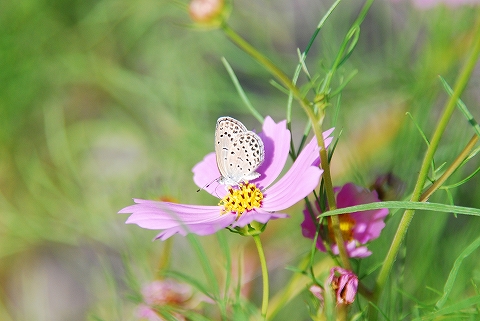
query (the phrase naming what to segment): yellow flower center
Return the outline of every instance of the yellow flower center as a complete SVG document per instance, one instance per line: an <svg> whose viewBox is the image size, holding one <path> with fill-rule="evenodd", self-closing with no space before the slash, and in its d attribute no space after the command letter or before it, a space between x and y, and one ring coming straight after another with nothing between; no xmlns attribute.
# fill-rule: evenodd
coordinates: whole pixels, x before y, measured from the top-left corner
<svg viewBox="0 0 480 321"><path fill-rule="evenodd" d="M340 214L338 216L340 224L340 232L341 230L343 240L346 242L353 240L353 229L355 225L355 221L351 216L350 214ZM328 228L330 240L334 241L335 240L332 223L330 218L328 218Z"/></svg>
<svg viewBox="0 0 480 321"><path fill-rule="evenodd" d="M245 182L245 184L241 183L238 186L238 190L231 187L228 188L229 193L218 203L219 206L223 206L222 214L229 212L236 212L238 216L249 210L260 207L263 199L263 195L261 191L257 188L255 184Z"/></svg>

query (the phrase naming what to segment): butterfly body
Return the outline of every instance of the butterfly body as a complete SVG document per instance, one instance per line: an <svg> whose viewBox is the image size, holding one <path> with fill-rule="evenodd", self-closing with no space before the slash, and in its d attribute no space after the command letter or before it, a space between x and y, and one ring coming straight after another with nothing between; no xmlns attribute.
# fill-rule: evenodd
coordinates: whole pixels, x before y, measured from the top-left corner
<svg viewBox="0 0 480 321"><path fill-rule="evenodd" d="M259 173L255 172L262 163L265 155L263 142L257 134L249 130L239 121L230 117L220 117L217 121L215 135L215 149L217 166L221 175L219 183L224 185L233 186L243 182L252 180L259 177Z"/></svg>

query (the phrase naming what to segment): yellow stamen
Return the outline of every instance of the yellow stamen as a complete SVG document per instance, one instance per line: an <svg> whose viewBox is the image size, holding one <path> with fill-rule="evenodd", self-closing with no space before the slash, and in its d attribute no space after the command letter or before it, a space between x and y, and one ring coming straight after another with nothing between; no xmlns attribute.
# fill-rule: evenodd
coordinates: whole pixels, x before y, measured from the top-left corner
<svg viewBox="0 0 480 321"><path fill-rule="evenodd" d="M340 223L340 230L342 234L343 240L346 242L353 240L353 229L355 225L355 221L351 216L350 214L340 214L338 216ZM328 228L330 240L334 241L335 239L333 231L333 228L330 217L328 220Z"/></svg>
<svg viewBox="0 0 480 321"><path fill-rule="evenodd" d="M228 190L230 192L217 204L223 207L222 214L229 212L236 212L239 217L244 212L261 206L261 202L263 199L263 195L261 191L257 188L255 184L245 182L245 184L241 183L238 185L238 189L234 189L230 186Z"/></svg>

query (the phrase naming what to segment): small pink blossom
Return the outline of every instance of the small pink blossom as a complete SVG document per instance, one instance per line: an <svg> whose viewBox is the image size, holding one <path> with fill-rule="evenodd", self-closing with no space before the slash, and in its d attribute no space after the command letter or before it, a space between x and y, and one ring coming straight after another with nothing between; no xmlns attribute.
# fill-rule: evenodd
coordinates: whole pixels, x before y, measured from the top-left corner
<svg viewBox="0 0 480 321"><path fill-rule="evenodd" d="M330 275L328 281L332 288L335 292L337 304L350 304L354 302L358 287L358 277L352 272L348 270L339 267L335 267L331 269Z"/></svg>
<svg viewBox="0 0 480 321"><path fill-rule="evenodd" d="M388 213L388 209L384 208L382 209L365 211L339 215L340 223L340 227L345 244L346 249L350 257L365 257L371 255L371 253L364 244L379 237L381 231L385 226L384 220ZM347 183L342 187L333 188L336 195L337 208L342 208L379 201L376 191L369 191L351 183ZM312 218L312 213L309 212L308 208L304 208L304 220L301 225L303 236L314 240L317 229L317 225ZM322 234L330 241L333 253L338 255L338 247L334 242L333 232L328 224L321 225L316 247L322 251L326 251L325 247L323 243ZM317 203L313 215L316 218L321 212ZM327 219L323 221L331 221Z"/></svg>
<svg viewBox="0 0 480 321"><path fill-rule="evenodd" d="M181 305L185 302L192 297L192 290L190 286L186 284L178 283L177 281L170 279L166 279L164 280L156 280L146 285L142 289L142 293L145 303L152 306L171 305Z"/></svg>
<svg viewBox="0 0 480 321"><path fill-rule="evenodd" d="M136 313L135 313L137 320L142 321L164 321L165 319L159 316L155 310L149 306L145 304L141 304L137 306Z"/></svg>
<svg viewBox="0 0 480 321"><path fill-rule="evenodd" d="M176 280L170 279L166 279L162 280L156 280L145 285L141 291L143 299L143 303L138 305L136 311L136 316L138 320L153 321L161 321L165 320L155 309L164 306L171 306L187 308L188 307L193 296L192 288L186 284L177 282ZM180 314L176 312L170 312L171 315L174 316L176 320L185 320L185 318Z"/></svg>
<svg viewBox="0 0 480 321"><path fill-rule="evenodd" d="M272 219L289 217L288 215L277 212L287 209L311 193L318 184L323 171L315 164L319 154L319 149L314 138L306 145L288 171L279 180L278 178L284 167L289 154L290 142L290 133L286 126L286 120L276 123L268 116L263 123L263 130L259 135L264 144L265 152L265 158L262 164L256 171L261 176L242 186L231 187L227 190L217 181L221 176L217 166L215 153L210 153L199 163L193 167L194 182L201 188L222 200L219 205L213 206L192 205L180 204L139 199L134 199L136 204L122 209L118 213L132 213L125 223L134 224L147 229L162 230L155 239L164 240L177 233L183 235L190 233L201 235L212 234L221 229L228 227L235 229L244 227L254 221L263 224ZM239 194L243 193L247 194L251 189L255 192L254 206L247 208L241 211L231 211L227 201L229 197L235 197ZM326 147L331 143L332 138L328 136L334 131L332 129L323 133Z"/></svg>
<svg viewBox="0 0 480 321"><path fill-rule="evenodd" d="M321 305L323 306L324 300L324 289L318 285L316 284L314 284L310 286L309 291L319 300Z"/></svg>

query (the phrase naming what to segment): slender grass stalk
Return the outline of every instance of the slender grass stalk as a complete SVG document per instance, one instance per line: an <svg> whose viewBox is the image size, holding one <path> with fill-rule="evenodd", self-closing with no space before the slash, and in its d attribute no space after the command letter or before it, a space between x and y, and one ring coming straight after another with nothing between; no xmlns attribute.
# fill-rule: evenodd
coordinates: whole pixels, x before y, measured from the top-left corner
<svg viewBox="0 0 480 321"><path fill-rule="evenodd" d="M335 60L322 85L322 87L317 96L315 104L312 104L307 98L303 97L299 89L284 72L279 69L274 63L258 51L240 36L224 22L222 28L226 35L231 41L261 64L265 68L285 86L298 101L310 119L320 150L319 154L322 168L324 171L323 176L328 204L331 210L336 209L336 203L330 171L328 156L326 151L322 134L322 125L324 117L324 109L328 104L328 93L330 90L330 83L338 67L346 61L352 52L358 39L360 25L363 21L369 9L373 3L373 0L367 0L361 10L349 31L345 37ZM348 254L346 250L340 228L339 218L332 215L331 220L336 243L338 247L340 256L344 267L351 270ZM324 22L323 19L315 32L318 33ZM312 47L313 39L307 48ZM315 33L312 39L316 38ZM332 8L338 4L336 2Z"/></svg>
<svg viewBox="0 0 480 321"><path fill-rule="evenodd" d="M267 314L267 319L271 319L276 316L283 307L289 300L300 292L300 288L305 285L298 281L305 279L305 275L300 273L295 273L292 278L290 278L289 282L283 289L280 294L273 298L272 302L271 307ZM306 269L310 261L310 256L306 256L298 265L298 269L302 271Z"/></svg>
<svg viewBox="0 0 480 321"><path fill-rule="evenodd" d="M285 86L288 88L304 110L311 121L320 151L320 157L322 169L324 170L323 179L325 183L327 199L330 209L336 209L336 204L330 172L330 168L328 159L328 155L326 151L322 133L322 126L324 115L324 107L326 102L322 99L315 103L315 106L306 98L301 95L300 91L285 73L281 70L270 60L258 51L232 29L224 22L222 29L230 40L254 59L265 68ZM338 218L332 218L332 226L334 230L335 240L338 246L340 255L345 268L351 269L348 256L344 244L342 236L340 231ZM323 94L319 97L326 97Z"/></svg>
<svg viewBox="0 0 480 321"><path fill-rule="evenodd" d="M221 60L225 67L240 97L252 114L260 123L264 123L264 119L262 115L254 108L240 84L232 68L228 62L223 56Z"/></svg>
<svg viewBox="0 0 480 321"><path fill-rule="evenodd" d="M292 82L288 76L273 63L273 62L258 51L244 39L239 35L225 23L223 23L222 28L226 36L236 45L241 49L248 54L264 67L286 87L291 91L294 96L300 103L304 109L308 114L307 110L311 109L310 103L307 99L303 97L300 91Z"/></svg>
<svg viewBox="0 0 480 321"><path fill-rule="evenodd" d="M412 202L419 202L430 166L440 140L455 108L459 98L466 86L478 59L480 52L480 25L479 23L475 34L470 54L467 59L465 64L459 75L452 95L446 105L437 125L425 155L411 199ZM374 292L374 302L377 302L382 292L404 238L406 233L415 213L415 210L406 210L402 218L378 276Z"/></svg>
<svg viewBox="0 0 480 321"><path fill-rule="evenodd" d="M226 312L226 308L224 305L224 301L221 297L219 285L215 274L210 261L203 247L198 240L194 235L188 234L187 238L195 251L199 259L202 268L208 283L212 292L213 297L220 310L223 319L225 319L227 314Z"/></svg>
<svg viewBox="0 0 480 321"><path fill-rule="evenodd" d="M480 136L480 126L475 119L466 106L460 98L457 102L457 106L467 119L475 131L478 136ZM439 76L440 79L445 89L449 95L452 95L453 91L449 85L443 77Z"/></svg>
<svg viewBox="0 0 480 321"><path fill-rule="evenodd" d="M330 84L336 71L346 60L352 53L358 39L361 24L365 18L374 0L367 0L363 6L356 19L347 33L340 47L339 51L335 60L326 76L321 88L319 92L323 93L327 93L330 87Z"/></svg>
<svg viewBox="0 0 480 321"><path fill-rule="evenodd" d="M292 83L296 85L300 72L305 62L307 56L313 44L321 29L324 25L327 19L332 13L336 7L337 7L341 0L337 0L336 2L332 4L332 5L327 12L322 18L317 26L317 27L309 41L304 51L300 56L300 60L294 73L293 79ZM289 97L287 108L287 123L290 124L291 122L291 104L293 96L291 91Z"/></svg>
<svg viewBox="0 0 480 321"><path fill-rule="evenodd" d="M255 242L259 256L262 273L263 289L262 301L261 314L264 319L266 319L268 309L269 297L269 282L268 269L265 256L259 234L252 236Z"/></svg>
<svg viewBox="0 0 480 321"><path fill-rule="evenodd" d="M464 259L471 255L474 251L480 247L480 238L475 239L470 245L466 247L455 261L453 267L445 284L443 294L441 298L437 302L435 306L436 310L443 308L451 292L453 287L461 265Z"/></svg>
<svg viewBox="0 0 480 321"><path fill-rule="evenodd" d="M161 277L164 272L168 267L170 263L171 253L173 241L174 240L170 238L166 240L165 240L163 249L160 258L158 262L157 273L157 277Z"/></svg>
<svg viewBox="0 0 480 321"><path fill-rule="evenodd" d="M426 202L433 193L440 188L443 184L451 175L457 169L461 166L463 162L467 157L478 141L479 135L475 134L470 140L466 146L462 151L456 158L454 161L447 169L420 197L419 201Z"/></svg>

